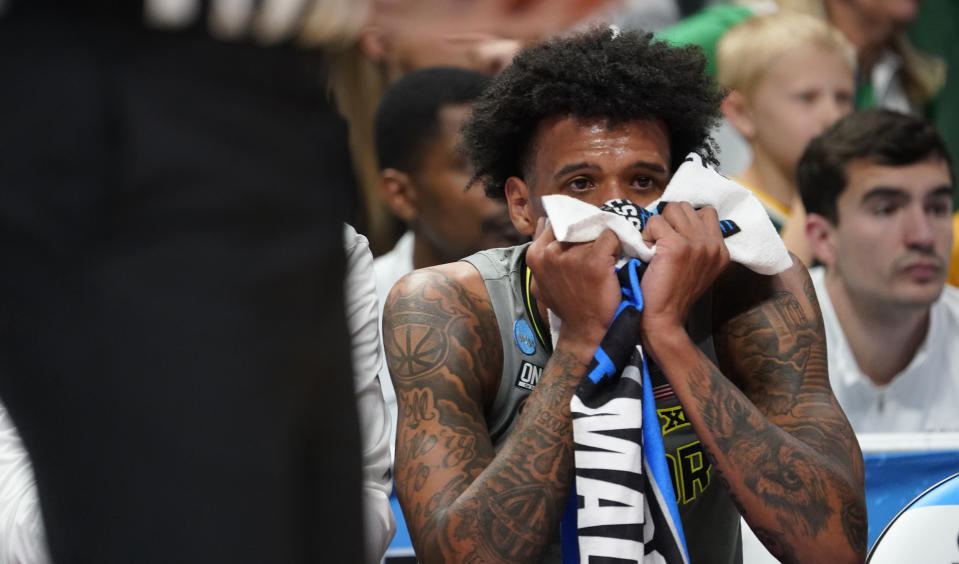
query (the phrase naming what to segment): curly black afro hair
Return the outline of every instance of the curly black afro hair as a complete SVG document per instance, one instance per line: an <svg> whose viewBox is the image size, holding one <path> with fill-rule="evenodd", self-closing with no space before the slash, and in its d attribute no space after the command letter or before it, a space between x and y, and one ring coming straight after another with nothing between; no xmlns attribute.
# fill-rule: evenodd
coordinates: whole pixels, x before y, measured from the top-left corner
<svg viewBox="0 0 959 564"><path fill-rule="evenodd" d="M705 70L706 60L699 46L676 47L654 40L652 34L644 32L621 32L608 27L600 27L581 34L552 40L521 52L475 103L471 117L464 125L461 148L476 168L469 185L482 180L487 196L504 200L504 183L511 176L522 177L533 139L539 125L545 119L557 116L569 116L586 119L605 118L611 126L635 120L662 120L670 137L671 170L675 171L689 152L697 151L708 163L717 164L715 143L710 136L710 130L719 123L722 93Z"/></svg>

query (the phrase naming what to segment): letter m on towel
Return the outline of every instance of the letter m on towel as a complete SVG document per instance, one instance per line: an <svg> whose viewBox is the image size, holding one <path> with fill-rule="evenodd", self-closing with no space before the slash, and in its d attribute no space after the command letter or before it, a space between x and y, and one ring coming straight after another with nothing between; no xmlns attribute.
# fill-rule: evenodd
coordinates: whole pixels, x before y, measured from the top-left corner
<svg viewBox="0 0 959 564"><path fill-rule="evenodd" d="M578 555L564 553L564 562L580 562L591 564L657 563L670 564L689 563L666 462L648 375L644 376L643 352L634 344L639 312L630 306L619 313L597 352L589 374L584 378L571 402L575 448L575 467L576 523ZM648 401L653 419L644 421L644 404ZM650 468L651 463L661 469L658 473ZM652 431L656 436L653 441L648 438Z"/></svg>

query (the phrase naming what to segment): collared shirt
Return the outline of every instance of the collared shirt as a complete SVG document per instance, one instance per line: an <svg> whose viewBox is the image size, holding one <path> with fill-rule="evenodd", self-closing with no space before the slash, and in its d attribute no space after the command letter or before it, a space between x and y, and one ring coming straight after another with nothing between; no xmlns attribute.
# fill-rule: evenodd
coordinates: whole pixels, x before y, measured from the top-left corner
<svg viewBox="0 0 959 564"><path fill-rule="evenodd" d="M826 333L830 382L839 403L857 433L959 431L959 290L947 285L930 310L929 328L925 339L908 365L887 384L882 386L876 385L860 370L832 305L825 286L825 271L823 267L813 267L810 271L822 312Z"/></svg>
<svg viewBox="0 0 959 564"><path fill-rule="evenodd" d="M871 73L871 83L874 106L890 109L905 113L917 113L918 109L910 103L902 82L902 74L903 58L888 48L873 66Z"/></svg>

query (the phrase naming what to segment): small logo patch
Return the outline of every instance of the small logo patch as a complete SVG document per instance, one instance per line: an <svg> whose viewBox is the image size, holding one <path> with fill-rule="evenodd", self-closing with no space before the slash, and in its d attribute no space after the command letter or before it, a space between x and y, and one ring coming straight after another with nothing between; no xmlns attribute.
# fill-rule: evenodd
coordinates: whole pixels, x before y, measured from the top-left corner
<svg viewBox="0 0 959 564"><path fill-rule="evenodd" d="M533 332L530 326L525 319L517 319L514 324L514 339L520 351L527 355L533 355L536 350L536 340Z"/></svg>
<svg viewBox="0 0 959 564"><path fill-rule="evenodd" d="M543 368L532 364L523 360L515 381L515 386L521 388L532 391L535 388L542 373Z"/></svg>

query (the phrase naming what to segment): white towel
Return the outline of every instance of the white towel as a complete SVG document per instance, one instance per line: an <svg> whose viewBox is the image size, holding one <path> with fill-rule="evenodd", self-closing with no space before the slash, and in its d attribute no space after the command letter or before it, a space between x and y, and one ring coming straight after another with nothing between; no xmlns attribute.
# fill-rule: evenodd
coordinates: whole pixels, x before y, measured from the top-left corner
<svg viewBox="0 0 959 564"><path fill-rule="evenodd" d="M647 210L655 210L660 202L688 202L695 208L711 206L716 209L720 220L728 219L735 222L740 231L724 239L732 261L739 263L760 274L769 275L781 273L792 266L792 260L783 242L758 199L748 189L721 175L705 163L697 153L690 153L683 164L679 167L660 198L649 205ZM622 215L604 210L565 195L546 195L541 200L557 240L565 242L586 242L594 240L606 229L612 230L620 240L625 257L634 257L648 263L655 254L655 246L650 246L644 241L638 228ZM554 347L558 339L561 319L549 309L548 314Z"/></svg>
<svg viewBox="0 0 959 564"><path fill-rule="evenodd" d="M660 199L646 208L653 211L660 202L688 202L695 208L712 205L717 211L719 218L733 220L741 231L725 239L731 260L741 264L760 274L769 275L781 273L793 264L786 248L759 201L748 189L721 175L704 163L698 154L690 153L685 162L679 167ZM571 197L562 195L550 195L542 197L542 202L557 240L567 242L585 242L595 240L604 229L612 229L622 242L624 255L648 262L655 255L655 247L649 247L643 240L639 231L623 216L602 210Z"/></svg>

